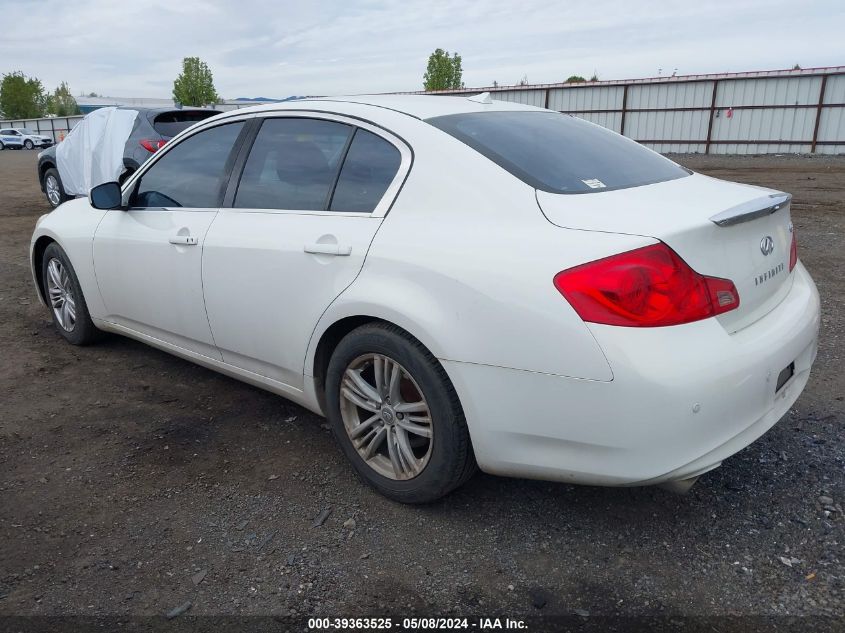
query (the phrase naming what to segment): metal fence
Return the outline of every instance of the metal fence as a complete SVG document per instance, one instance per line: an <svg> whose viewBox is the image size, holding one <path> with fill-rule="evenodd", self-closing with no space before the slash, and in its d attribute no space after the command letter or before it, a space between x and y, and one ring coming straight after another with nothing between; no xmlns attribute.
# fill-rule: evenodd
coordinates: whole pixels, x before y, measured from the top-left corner
<svg viewBox="0 0 845 633"><path fill-rule="evenodd" d="M54 117L31 119L0 120L0 127L5 128L25 128L46 136L50 136L54 142L60 142L69 132L82 118L83 118L80 114L79 116L61 117Z"/></svg>
<svg viewBox="0 0 845 633"><path fill-rule="evenodd" d="M734 154L779 153L845 153L845 67L839 67L642 79L564 84L528 85L440 91L436 94L467 95L488 91L496 99L549 108L583 118L623 134L660 152L676 152Z"/></svg>
<svg viewBox="0 0 845 633"><path fill-rule="evenodd" d="M838 67L656 78L564 84L525 85L442 91L436 93L459 96L489 91L492 98L544 107L575 115L623 134L660 152L735 154L775 153L810 153L833 154L845 153L845 66ZM71 117L0 121L1 127L26 127L51 136L58 143L82 117ZM228 103L224 110L252 105Z"/></svg>

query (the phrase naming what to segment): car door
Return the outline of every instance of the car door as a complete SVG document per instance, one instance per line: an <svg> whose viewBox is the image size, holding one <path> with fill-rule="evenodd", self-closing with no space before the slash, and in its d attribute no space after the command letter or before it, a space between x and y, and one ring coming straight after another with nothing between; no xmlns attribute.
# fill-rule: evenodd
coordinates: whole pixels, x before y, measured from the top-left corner
<svg viewBox="0 0 845 633"><path fill-rule="evenodd" d="M208 233L203 254L203 280L206 304L214 339L226 362L297 389L302 388L304 359L311 334L324 310L358 275L371 242L410 167L411 151L398 139L376 127L339 116L302 114L257 120L254 143L242 150L240 181L233 180L224 205Z"/></svg>
<svg viewBox="0 0 845 633"><path fill-rule="evenodd" d="M5 145L10 146L17 146L21 144L20 137L14 129L5 129L0 131L0 139Z"/></svg>
<svg viewBox="0 0 845 633"><path fill-rule="evenodd" d="M207 231L218 211L236 154L236 147L245 123L240 121L206 128L169 147L135 179L125 193L127 210L109 210L95 232L93 248L94 263L98 284L107 313L106 320L128 329L212 358L220 359L211 334L202 294L202 251Z"/></svg>

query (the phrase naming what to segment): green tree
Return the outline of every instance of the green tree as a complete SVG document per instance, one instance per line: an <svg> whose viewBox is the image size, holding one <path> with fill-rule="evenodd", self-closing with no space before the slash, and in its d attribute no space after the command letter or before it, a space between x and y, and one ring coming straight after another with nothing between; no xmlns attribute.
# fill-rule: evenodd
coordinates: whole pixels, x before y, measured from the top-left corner
<svg viewBox="0 0 845 633"><path fill-rule="evenodd" d="M595 82L599 81L599 78L596 72L594 72L589 81L591 82Z"/></svg>
<svg viewBox="0 0 845 633"><path fill-rule="evenodd" d="M220 99L214 87L212 74L207 64L197 57L188 57L183 59L183 68L181 73L174 82L173 97L176 102L188 106L203 106L217 103Z"/></svg>
<svg viewBox="0 0 845 633"><path fill-rule="evenodd" d="M48 112L57 116L62 117L76 115L81 113L75 98L73 96L66 82L62 82L48 99Z"/></svg>
<svg viewBox="0 0 845 633"><path fill-rule="evenodd" d="M576 75L572 75L566 79L564 83L581 83L586 82L586 79L582 76Z"/></svg>
<svg viewBox="0 0 845 633"><path fill-rule="evenodd" d="M5 74L0 82L0 111L5 117L13 119L36 118L43 116L48 102L41 81L36 78L29 78L19 71Z"/></svg>
<svg viewBox="0 0 845 633"><path fill-rule="evenodd" d="M455 52L452 56L446 51L438 48L429 56L427 68L423 78L425 91L430 91L450 89L458 89L463 87L462 78L462 60L459 54Z"/></svg>

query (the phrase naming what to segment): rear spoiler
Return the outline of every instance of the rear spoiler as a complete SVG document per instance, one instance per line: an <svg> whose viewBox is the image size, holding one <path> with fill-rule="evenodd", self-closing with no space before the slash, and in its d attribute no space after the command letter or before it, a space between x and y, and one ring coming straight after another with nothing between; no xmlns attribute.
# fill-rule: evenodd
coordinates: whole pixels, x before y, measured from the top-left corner
<svg viewBox="0 0 845 633"><path fill-rule="evenodd" d="M721 212L708 219L718 226L729 226L750 221L776 212L791 202L792 195L787 193L777 193L741 204Z"/></svg>

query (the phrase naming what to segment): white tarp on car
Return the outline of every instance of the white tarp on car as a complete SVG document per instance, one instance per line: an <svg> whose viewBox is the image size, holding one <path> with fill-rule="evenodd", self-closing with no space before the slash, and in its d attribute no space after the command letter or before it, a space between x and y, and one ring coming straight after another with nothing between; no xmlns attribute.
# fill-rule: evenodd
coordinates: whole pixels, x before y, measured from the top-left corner
<svg viewBox="0 0 845 633"><path fill-rule="evenodd" d="M117 181L125 169L123 160L126 142L132 130L138 111L111 107L94 110L75 126L64 140L58 144L56 151L57 166L64 190L68 195L87 195L91 188L106 182Z"/></svg>

